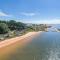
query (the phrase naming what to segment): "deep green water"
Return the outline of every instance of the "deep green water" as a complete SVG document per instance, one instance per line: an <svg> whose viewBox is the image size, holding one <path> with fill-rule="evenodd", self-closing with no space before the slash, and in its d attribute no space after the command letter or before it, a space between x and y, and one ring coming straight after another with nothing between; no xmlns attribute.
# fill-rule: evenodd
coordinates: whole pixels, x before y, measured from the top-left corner
<svg viewBox="0 0 60 60"><path fill-rule="evenodd" d="M36 36L33 38L32 37L32 41L30 43L26 44L26 45L23 49L19 48L16 49L16 53L15 54L11 54L11 57L10 55L9 60L60 60L60 33L56 32L45 32L41 33L40 35L40 33Z"/></svg>

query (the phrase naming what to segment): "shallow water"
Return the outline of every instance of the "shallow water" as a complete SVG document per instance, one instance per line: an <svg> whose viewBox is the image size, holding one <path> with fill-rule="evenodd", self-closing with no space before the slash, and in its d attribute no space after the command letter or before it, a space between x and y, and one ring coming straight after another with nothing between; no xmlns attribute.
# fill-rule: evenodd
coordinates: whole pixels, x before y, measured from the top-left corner
<svg viewBox="0 0 60 60"><path fill-rule="evenodd" d="M32 38L32 41L31 42L26 44L22 49L20 47L16 48L15 53L9 55L7 60L60 60L60 33L56 32L43 32L42 34L38 34L36 37Z"/></svg>

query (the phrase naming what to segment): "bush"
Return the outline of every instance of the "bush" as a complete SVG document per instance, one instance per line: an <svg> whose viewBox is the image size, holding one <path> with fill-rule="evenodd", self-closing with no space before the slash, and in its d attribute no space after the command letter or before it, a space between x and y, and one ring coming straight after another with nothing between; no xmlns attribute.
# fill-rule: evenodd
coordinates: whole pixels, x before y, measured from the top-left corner
<svg viewBox="0 0 60 60"><path fill-rule="evenodd" d="M0 34L3 34L8 33L9 29L7 25L4 23L0 23Z"/></svg>

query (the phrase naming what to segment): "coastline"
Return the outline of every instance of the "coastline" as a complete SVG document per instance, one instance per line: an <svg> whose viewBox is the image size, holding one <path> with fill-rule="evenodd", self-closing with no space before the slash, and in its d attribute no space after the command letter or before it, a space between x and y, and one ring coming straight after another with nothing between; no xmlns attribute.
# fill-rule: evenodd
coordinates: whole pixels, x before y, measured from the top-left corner
<svg viewBox="0 0 60 60"><path fill-rule="evenodd" d="M0 42L0 48L2 48L15 43L17 42L25 39L32 36L32 37L39 33L40 32L30 32L22 36L12 38L8 39L5 40Z"/></svg>
<svg viewBox="0 0 60 60"><path fill-rule="evenodd" d="M31 41L32 43L32 39L38 35L38 34L42 32L30 32L22 36L9 39L5 40L6 41L1 41L0 44L0 60L8 60L8 57L11 55L9 54L14 54L15 53L17 48L23 49L26 45L27 46Z"/></svg>

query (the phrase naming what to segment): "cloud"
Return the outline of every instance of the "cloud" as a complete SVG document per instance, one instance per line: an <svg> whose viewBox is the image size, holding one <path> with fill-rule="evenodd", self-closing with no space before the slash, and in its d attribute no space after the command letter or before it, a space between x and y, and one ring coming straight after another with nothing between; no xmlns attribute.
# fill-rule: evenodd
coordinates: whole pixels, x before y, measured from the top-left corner
<svg viewBox="0 0 60 60"><path fill-rule="evenodd" d="M1 11L0 12L0 16L3 17L1 16L5 17L3 16L7 17L11 17L13 15L10 15Z"/></svg>
<svg viewBox="0 0 60 60"><path fill-rule="evenodd" d="M51 19L53 20L48 20L38 21L34 22L37 23L48 24L60 24L60 19Z"/></svg>
<svg viewBox="0 0 60 60"><path fill-rule="evenodd" d="M60 24L60 19L53 19L51 20L47 20L41 21L41 23L48 24Z"/></svg>
<svg viewBox="0 0 60 60"><path fill-rule="evenodd" d="M60 19L53 19L49 20L26 20L23 22L27 23L31 23L40 24L60 24Z"/></svg>
<svg viewBox="0 0 60 60"><path fill-rule="evenodd" d="M37 14L33 13L28 13L24 12L20 14L27 16L33 16Z"/></svg>

